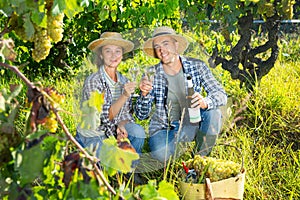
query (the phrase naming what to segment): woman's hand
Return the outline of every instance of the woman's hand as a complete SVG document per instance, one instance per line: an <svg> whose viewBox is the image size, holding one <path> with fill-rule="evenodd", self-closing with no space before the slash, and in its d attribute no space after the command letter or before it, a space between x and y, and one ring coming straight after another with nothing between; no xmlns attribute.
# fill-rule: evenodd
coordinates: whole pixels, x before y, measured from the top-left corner
<svg viewBox="0 0 300 200"><path fill-rule="evenodd" d="M128 134L125 128L125 122L121 122L118 124L117 131L117 139L123 139L128 137Z"/></svg>
<svg viewBox="0 0 300 200"><path fill-rule="evenodd" d="M124 94L127 98L128 97L133 93L135 92L136 84L136 82L127 82L129 83L125 83L124 86Z"/></svg>

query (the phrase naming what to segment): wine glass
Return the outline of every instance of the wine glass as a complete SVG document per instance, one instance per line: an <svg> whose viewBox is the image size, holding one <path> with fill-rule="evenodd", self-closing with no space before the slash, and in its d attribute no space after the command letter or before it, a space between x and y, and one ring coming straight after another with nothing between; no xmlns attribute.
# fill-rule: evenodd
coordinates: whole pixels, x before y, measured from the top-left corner
<svg viewBox="0 0 300 200"><path fill-rule="evenodd" d="M128 72L127 76L130 82L137 82L137 79L140 73L140 71L139 67L135 64L133 64L133 67L129 68L127 74ZM135 93L131 96L133 97L137 97L140 95L136 93Z"/></svg>
<svg viewBox="0 0 300 200"><path fill-rule="evenodd" d="M146 75L148 79L148 81L149 79L152 83L154 79L154 75L156 74L156 69L151 67L152 68L148 68L146 71Z"/></svg>

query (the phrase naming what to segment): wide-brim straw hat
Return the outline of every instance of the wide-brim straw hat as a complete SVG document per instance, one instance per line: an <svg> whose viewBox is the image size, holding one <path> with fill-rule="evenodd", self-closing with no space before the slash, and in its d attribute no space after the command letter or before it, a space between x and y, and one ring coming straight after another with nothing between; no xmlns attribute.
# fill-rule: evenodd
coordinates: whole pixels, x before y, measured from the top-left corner
<svg viewBox="0 0 300 200"><path fill-rule="evenodd" d="M163 36L169 36L176 40L178 43L178 53L181 54L186 50L189 44L188 40L183 36L176 33L173 29L169 27L163 26L164 27L159 27L155 29L152 35L152 38L149 38L143 45L143 51L148 55L154 57L156 57L155 51L153 47L153 40L158 37Z"/></svg>
<svg viewBox="0 0 300 200"><path fill-rule="evenodd" d="M128 40L123 39L122 35L120 33L116 32L105 32L101 34L100 38L93 41L88 45L88 48L93 51L96 51L97 49L106 45L114 45L119 46L123 48L123 53L127 53L133 50L134 46L134 43Z"/></svg>

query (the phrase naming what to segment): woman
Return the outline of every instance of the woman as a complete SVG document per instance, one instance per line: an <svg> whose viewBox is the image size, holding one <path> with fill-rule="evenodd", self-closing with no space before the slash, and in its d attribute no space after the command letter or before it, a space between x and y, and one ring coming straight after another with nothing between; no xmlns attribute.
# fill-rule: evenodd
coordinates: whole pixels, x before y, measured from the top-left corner
<svg viewBox="0 0 300 200"><path fill-rule="evenodd" d="M110 136L115 136L118 138L128 138L135 149L137 153L141 153L144 144L145 132L141 126L135 123L131 111L132 104L131 95L135 90L136 84L135 82L129 82L127 78L120 73L117 69L123 57L123 54L127 53L133 50L134 44L131 42L122 38L121 34L116 32L104 32L99 39L95 40L88 45L88 48L96 54L96 64L98 68L97 72L90 75L85 81L83 88L82 102L88 101L91 96L91 93L96 91L104 95L104 102L100 116L100 121L95 130L89 130L78 127L77 132L76 139L82 146L96 148L96 155L99 155L103 139L104 139Z"/></svg>

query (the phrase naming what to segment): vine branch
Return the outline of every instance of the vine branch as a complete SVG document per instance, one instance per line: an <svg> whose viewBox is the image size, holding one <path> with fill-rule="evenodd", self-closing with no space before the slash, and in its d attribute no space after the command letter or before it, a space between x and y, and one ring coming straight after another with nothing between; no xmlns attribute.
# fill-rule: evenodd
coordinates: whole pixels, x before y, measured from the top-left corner
<svg viewBox="0 0 300 200"><path fill-rule="evenodd" d="M98 158L94 156L92 156L79 144L69 131L58 112L56 108L51 107L52 110L55 114L58 122L69 139L85 156L93 165L94 166L94 170L106 186L109 191L114 195L116 195L116 191L114 189L109 183L104 176L102 170L101 171L97 165ZM36 88L38 87L28 79L24 75L23 73L19 71L18 67L9 65L9 64L4 63L0 62L0 66L2 66L14 72L21 79L25 82L28 87L32 89ZM50 98L45 91L44 91L40 88L38 88L38 92L39 91L48 98ZM120 198L124 198L121 195Z"/></svg>

